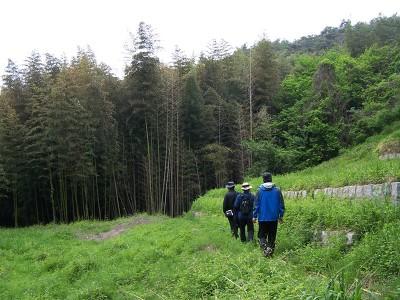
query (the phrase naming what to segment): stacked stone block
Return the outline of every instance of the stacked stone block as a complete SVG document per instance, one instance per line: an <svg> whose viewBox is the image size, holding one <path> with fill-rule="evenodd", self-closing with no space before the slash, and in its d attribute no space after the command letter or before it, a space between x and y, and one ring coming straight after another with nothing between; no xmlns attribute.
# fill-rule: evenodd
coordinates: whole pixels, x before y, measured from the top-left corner
<svg viewBox="0 0 400 300"><path fill-rule="evenodd" d="M344 198L383 198L390 197L395 205L400 204L400 182L391 182L393 183L374 184L360 185L356 185L334 188L329 187L322 189L316 189L310 194L314 197L318 195L324 195L329 197ZM300 191L284 191L283 194L285 198L303 198L307 197L308 193L305 189Z"/></svg>

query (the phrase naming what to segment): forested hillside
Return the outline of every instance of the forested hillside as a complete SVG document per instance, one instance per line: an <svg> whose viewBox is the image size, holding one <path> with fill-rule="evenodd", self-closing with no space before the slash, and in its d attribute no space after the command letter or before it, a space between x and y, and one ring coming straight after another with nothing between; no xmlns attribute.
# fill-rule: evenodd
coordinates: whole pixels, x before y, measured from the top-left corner
<svg viewBox="0 0 400 300"><path fill-rule="evenodd" d="M346 20L337 28L327 27L319 35L303 37L295 42L262 40L233 50L225 41L212 41L198 60L191 59L177 49L173 55L173 65L161 64L157 56L157 43L150 25L140 23L130 52L131 58L122 79L115 77L108 66L98 62L91 50L80 50L71 61L46 54L32 53L21 67L9 60L0 96L0 226L16 226L52 222L66 222L88 218L109 219L140 211L165 213L174 216L188 210L193 199L212 187L221 187L228 179L240 182L245 174L258 175L261 170L283 173L304 169L336 156L341 149L364 141L368 136L381 131L384 126L400 118L400 16L380 16L369 23L352 24Z"/></svg>

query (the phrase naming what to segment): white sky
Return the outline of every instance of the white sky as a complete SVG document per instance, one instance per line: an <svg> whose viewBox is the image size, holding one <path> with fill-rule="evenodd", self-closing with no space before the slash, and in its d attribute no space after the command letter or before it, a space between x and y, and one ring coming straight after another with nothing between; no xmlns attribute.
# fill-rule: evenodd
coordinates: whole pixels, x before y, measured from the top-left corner
<svg viewBox="0 0 400 300"><path fill-rule="evenodd" d="M129 42L129 32L135 33L140 20L150 24L158 35L163 49L158 53L161 60L167 63L171 60L171 54L177 44L188 56L197 55L206 48L210 40L223 38L235 48L245 43L252 44L265 34L269 39L274 40L278 38L292 40L311 34L318 34L326 26L339 26L342 19L350 19L354 25L357 21L369 21L380 13L387 16L400 12L400 0L338 0L334 1L312 0L241 0L203 0L199 1L189 0L143 0L139 1L117 0L110 1L96 0L0 0L0 75L3 75L9 57L19 65L23 64L24 60L34 49L43 54L48 52L59 57L64 54L69 58L76 54L78 45L84 48L89 45L94 52L98 60L111 66L116 75L121 76L124 68L126 53L123 46Z"/></svg>

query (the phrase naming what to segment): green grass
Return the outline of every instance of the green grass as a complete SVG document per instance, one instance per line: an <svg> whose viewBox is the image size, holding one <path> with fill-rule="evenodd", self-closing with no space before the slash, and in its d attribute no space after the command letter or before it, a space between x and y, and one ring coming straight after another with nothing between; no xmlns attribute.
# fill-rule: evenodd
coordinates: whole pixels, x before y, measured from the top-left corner
<svg viewBox="0 0 400 300"><path fill-rule="evenodd" d="M379 151L385 147L385 143L396 144L400 142L400 124L399 122L392 125L379 135L371 137L364 143L344 151L340 156L336 158L323 163L315 167L310 168L297 172L273 177L273 181L277 183L282 189L289 190L297 190L304 189L309 190L317 188L332 187L336 187L356 184L379 183L393 181L400 181L400 159L382 160L379 159ZM249 180L256 188L260 183L260 178L250 178Z"/></svg>
<svg viewBox="0 0 400 300"><path fill-rule="evenodd" d="M245 244L231 238L227 220L223 217L221 209L225 189L215 189L195 201L190 212L179 218L141 215L106 222L84 221L68 225L50 225L16 229L0 229L0 299L326 299L400 299L400 208L380 200L358 200L318 199L287 200L285 222L279 226L276 252L272 260L262 257L260 249L255 243ZM399 181L400 169L399 160L383 161L378 160L378 150L385 141L391 141L400 137L400 129L395 128L370 139L364 144L349 150L339 157L314 168L283 176L274 176L274 182L286 189L308 189L357 183L381 182L394 179ZM127 225L143 219L148 223L134 226L118 236L105 240L91 240L87 238L121 225ZM327 244L320 243L315 234L322 230L339 232L330 238ZM353 231L358 237L353 245L347 245L344 232ZM259 178L250 180L254 187L261 183Z"/></svg>
<svg viewBox="0 0 400 300"><path fill-rule="evenodd" d="M151 224L137 225L119 236L103 241L82 240L82 233L90 234L108 230L118 224L131 222L133 219L121 219L111 222L84 221L68 225L35 226L21 229L0 229L0 299L274 299L331 299L327 295L339 295L342 287L348 295L354 292L354 282L358 281L365 291L364 295L378 293L394 299L398 296L400 268L400 214L399 209L387 203L367 201L330 201L322 199L315 200L287 201L287 213L284 224L279 227L276 254L273 259L264 259L256 244L243 244L231 238L226 219L220 214L221 197L215 190L196 201L191 212L180 218L152 217ZM346 246L344 238L333 238L328 245L322 245L313 239L314 232L321 229L356 231L360 238L353 247Z"/></svg>

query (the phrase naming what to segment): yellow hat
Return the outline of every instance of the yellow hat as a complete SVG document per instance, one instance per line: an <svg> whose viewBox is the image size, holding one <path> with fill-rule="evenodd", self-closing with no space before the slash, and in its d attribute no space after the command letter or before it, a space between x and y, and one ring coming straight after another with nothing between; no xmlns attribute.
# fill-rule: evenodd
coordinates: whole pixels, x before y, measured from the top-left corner
<svg viewBox="0 0 400 300"><path fill-rule="evenodd" d="M248 182L244 182L242 185L241 189L244 190L248 190L252 188L252 187Z"/></svg>

